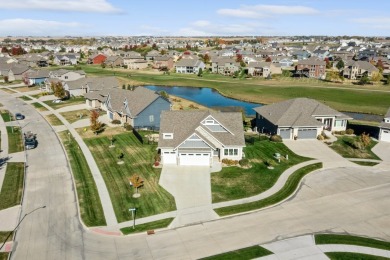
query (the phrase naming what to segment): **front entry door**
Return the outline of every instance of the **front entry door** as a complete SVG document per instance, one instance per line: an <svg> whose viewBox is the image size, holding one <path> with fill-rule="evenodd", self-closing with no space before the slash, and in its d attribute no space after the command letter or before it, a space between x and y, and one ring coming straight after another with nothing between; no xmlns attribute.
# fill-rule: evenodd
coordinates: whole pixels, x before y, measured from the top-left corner
<svg viewBox="0 0 390 260"><path fill-rule="evenodd" d="M324 120L325 128L327 130L331 130L332 128L332 121L334 121L330 118L328 118Z"/></svg>

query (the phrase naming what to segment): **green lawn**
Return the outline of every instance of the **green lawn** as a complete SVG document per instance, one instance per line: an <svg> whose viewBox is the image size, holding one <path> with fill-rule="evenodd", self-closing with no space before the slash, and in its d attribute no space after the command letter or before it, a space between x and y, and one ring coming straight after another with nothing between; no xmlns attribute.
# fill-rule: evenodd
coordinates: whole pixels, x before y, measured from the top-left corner
<svg viewBox="0 0 390 260"><path fill-rule="evenodd" d="M30 105L33 105L37 110L42 111L48 111L48 109L41 104L37 102L35 102Z"/></svg>
<svg viewBox="0 0 390 260"><path fill-rule="evenodd" d="M282 143L278 143L267 140L260 141L255 141L254 145L247 143L244 149L245 157L250 160L252 167L249 169L245 169L237 167L225 167L219 172L211 174L212 196L213 203L237 199L243 198L259 194L267 190L274 185L281 174L287 169L296 164L309 160L308 158L302 157L297 155L290 150ZM266 160L272 160L275 164L272 170L268 169L265 163ZM282 156L280 164L274 157L274 153L278 153ZM288 160L284 159L287 154L288 156Z"/></svg>
<svg viewBox="0 0 390 260"><path fill-rule="evenodd" d="M380 164L376 162L362 161L352 161L353 163L363 166L374 166Z"/></svg>
<svg viewBox="0 0 390 260"><path fill-rule="evenodd" d="M5 242L11 241L12 239L12 233L14 232L8 231L0 231L0 243L4 242L7 237L8 237L7 241ZM10 232L11 234L9 237Z"/></svg>
<svg viewBox="0 0 390 260"><path fill-rule="evenodd" d="M315 237L315 242L317 245L322 244L341 244L354 245L374 248L386 250L390 250L390 242L386 241L378 240L370 238L355 236L350 235L334 234L316 234Z"/></svg>
<svg viewBox="0 0 390 260"><path fill-rule="evenodd" d="M245 248L244 248L224 253L204 258L200 258L203 260L248 260L265 256L273 254L272 252L262 247L258 246L253 246Z"/></svg>
<svg viewBox="0 0 390 260"><path fill-rule="evenodd" d="M262 200L244 204L233 206L226 207L215 209L216 213L221 216L229 215L253 210L262 208L273 205L285 199L291 195L297 188L303 177L312 172L321 168L322 168L322 163L316 163L304 167L299 169L292 174L290 176L287 180L283 188L274 194Z"/></svg>
<svg viewBox="0 0 390 260"><path fill-rule="evenodd" d="M8 257L9 253L1 252L0 253L0 260L8 260Z"/></svg>
<svg viewBox="0 0 390 260"><path fill-rule="evenodd" d="M258 103L268 104L288 99L299 97L313 98L330 106L335 109L342 111L360 112L384 115L390 103L390 96L386 91L390 90L384 86L358 86L350 84L346 84L340 85L335 83L331 83L310 79L287 79L283 78L270 80L252 79L235 79L218 75L206 74L201 79L195 75L191 75L171 73L170 75L156 74L151 74L141 71L138 72L130 71L131 77L127 77L128 71L119 71L108 69L103 69L99 66L83 65L82 69L89 74L100 76L116 76L126 80L131 80L139 84L150 85L182 86L203 87L207 87L214 88L224 95L238 99Z"/></svg>
<svg viewBox="0 0 390 260"><path fill-rule="evenodd" d="M11 113L7 110L0 110L0 114L4 122L8 122L13 121L13 119L12 115L9 114Z"/></svg>
<svg viewBox="0 0 390 260"><path fill-rule="evenodd" d="M73 123L81 119L88 119L90 114L90 111L86 109L81 109L83 110L78 110L66 112L60 113L69 123Z"/></svg>
<svg viewBox="0 0 390 260"><path fill-rule="evenodd" d="M100 137L85 139L85 141L92 153L98 165L107 186L116 215L118 222L127 221L132 219L131 214L128 209L134 207L138 208L137 214L139 218L175 210L175 202L173 197L158 184L159 177L162 169L155 169L152 166L156 152L156 145L141 144L131 132L126 133L115 135L115 148L109 148L111 143L108 137ZM134 188L130 186L128 178L134 174L138 174L144 181L144 186L138 190L142 196L139 198L133 198ZM118 149L124 153L123 164L118 166L117 151Z"/></svg>
<svg viewBox="0 0 390 260"><path fill-rule="evenodd" d="M174 218L166 218L168 219L164 219L156 221L143 224L135 225L135 226L134 230L133 227L128 227L122 228L120 229L123 234L125 235L134 233L145 232L145 231L157 229L164 228L168 227L171 222L172 222Z"/></svg>
<svg viewBox="0 0 390 260"><path fill-rule="evenodd" d="M21 204L20 203L23 191L24 173L24 163L16 162L8 162L6 166L6 170L4 179L0 194L0 210L1 210Z"/></svg>
<svg viewBox="0 0 390 260"><path fill-rule="evenodd" d="M330 259L331 260L390 260L388 259L390 258L371 255L357 253L345 252L329 252L325 253Z"/></svg>
<svg viewBox="0 0 390 260"><path fill-rule="evenodd" d="M83 221L86 226L101 226L106 225L106 223L100 199L95 182L84 155L80 149L77 143L73 139L69 144L69 139L67 132L61 132L59 135L65 147L69 160L72 170L76 185L76 187L79 203L81 217Z"/></svg>
<svg viewBox="0 0 390 260"><path fill-rule="evenodd" d="M54 109L58 109L64 107L73 105L84 104L85 102L85 101L84 97L73 97L69 99L61 102L59 103L53 103L52 100L47 101L43 101L44 103L48 105Z"/></svg>
<svg viewBox="0 0 390 260"><path fill-rule="evenodd" d="M24 144L22 139L22 135L20 127L15 127L7 126L8 140L9 148L8 153L14 153L24 151Z"/></svg>
<svg viewBox="0 0 390 260"><path fill-rule="evenodd" d="M51 115L46 115L45 117L49 123L53 126L56 126L63 125L62 121L55 115L53 114L49 114Z"/></svg>
<svg viewBox="0 0 390 260"><path fill-rule="evenodd" d="M30 97L26 96L20 96L22 97L18 97L25 101L29 101L32 100Z"/></svg>
<svg viewBox="0 0 390 260"><path fill-rule="evenodd" d="M330 147L342 156L346 158L358 158L371 159L375 159L380 160L380 158L375 154L370 150L378 143L372 139L371 142L366 148L362 149L355 149L348 144L349 141L354 140L359 140L360 136L339 136L338 138L337 136L337 141L333 143Z"/></svg>

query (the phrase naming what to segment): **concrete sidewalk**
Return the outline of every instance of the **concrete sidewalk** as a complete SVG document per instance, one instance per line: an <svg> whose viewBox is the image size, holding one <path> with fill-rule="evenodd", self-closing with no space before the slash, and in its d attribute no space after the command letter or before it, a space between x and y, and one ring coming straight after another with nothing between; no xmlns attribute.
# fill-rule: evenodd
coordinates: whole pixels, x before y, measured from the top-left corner
<svg viewBox="0 0 390 260"><path fill-rule="evenodd" d="M372 255L375 256L390 257L390 251L379 249L359 246L351 245L334 245L336 244L316 245L315 240L313 235L307 235L279 241L261 245L263 247L274 253L275 254L264 257L256 258L259 259L264 260L299 259L325 259L330 259L323 253L330 252L348 252Z"/></svg>

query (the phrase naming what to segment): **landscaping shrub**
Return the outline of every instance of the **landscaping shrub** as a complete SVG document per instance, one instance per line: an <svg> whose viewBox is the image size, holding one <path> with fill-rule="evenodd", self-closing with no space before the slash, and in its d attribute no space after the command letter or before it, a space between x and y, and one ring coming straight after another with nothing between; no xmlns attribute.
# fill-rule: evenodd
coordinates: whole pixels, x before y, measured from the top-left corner
<svg viewBox="0 0 390 260"><path fill-rule="evenodd" d="M318 138L316 139L321 141L325 139L323 135L319 135L316 137Z"/></svg>
<svg viewBox="0 0 390 260"><path fill-rule="evenodd" d="M266 164L266 166L271 167L275 165L275 162L271 159L267 159L267 161L266 159L264 163Z"/></svg>
<svg viewBox="0 0 390 260"><path fill-rule="evenodd" d="M133 129L133 128L130 124L126 123L124 123L123 127L128 131L132 131Z"/></svg>
<svg viewBox="0 0 390 260"><path fill-rule="evenodd" d="M160 154L156 154L154 158L156 162L160 162L161 160L161 155Z"/></svg>
<svg viewBox="0 0 390 260"><path fill-rule="evenodd" d="M159 161L155 161L154 164L155 167L157 167L161 164L160 163Z"/></svg>
<svg viewBox="0 0 390 260"><path fill-rule="evenodd" d="M223 163L229 166L237 165L239 162L237 160L225 159L227 158L223 159L222 158L222 163Z"/></svg>
<svg viewBox="0 0 390 260"><path fill-rule="evenodd" d="M121 124L121 121L116 119L115 119L110 122L113 124Z"/></svg>
<svg viewBox="0 0 390 260"><path fill-rule="evenodd" d="M350 128L346 130L345 133L349 135L350 135L354 134L354 130Z"/></svg>
<svg viewBox="0 0 390 260"><path fill-rule="evenodd" d="M363 143L357 140L353 139L352 140L348 140L346 141L348 145L354 149L363 149L364 147L363 148Z"/></svg>
<svg viewBox="0 0 390 260"><path fill-rule="evenodd" d="M282 140L281 136L277 135L273 135L270 137L270 141L275 142L282 142Z"/></svg>
<svg viewBox="0 0 390 260"><path fill-rule="evenodd" d="M334 131L333 133L336 135L345 135L346 133L346 131ZM351 130L353 131L352 128Z"/></svg>
<svg viewBox="0 0 390 260"><path fill-rule="evenodd" d="M360 137L360 141L362 144L364 148L368 146L371 142L371 138L370 138L369 134L362 133Z"/></svg>
<svg viewBox="0 0 390 260"><path fill-rule="evenodd" d="M245 158L244 158L240 160L239 163L240 166L245 167L249 165L249 160Z"/></svg>

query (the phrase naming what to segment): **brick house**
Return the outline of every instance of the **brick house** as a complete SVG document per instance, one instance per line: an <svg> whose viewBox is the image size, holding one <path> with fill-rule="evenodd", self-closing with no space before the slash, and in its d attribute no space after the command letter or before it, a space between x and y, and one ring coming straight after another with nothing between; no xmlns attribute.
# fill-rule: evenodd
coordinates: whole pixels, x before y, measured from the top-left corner
<svg viewBox="0 0 390 260"><path fill-rule="evenodd" d="M302 60L298 61L295 72L295 75L298 76L302 77L302 76L310 78L319 78L324 79L326 75L326 62L321 60L313 59L308 59L306 60Z"/></svg>
<svg viewBox="0 0 390 260"><path fill-rule="evenodd" d="M102 54L97 54L95 55L94 55L89 58L88 59L88 63L91 64L101 64L105 62L107 58L108 57Z"/></svg>

